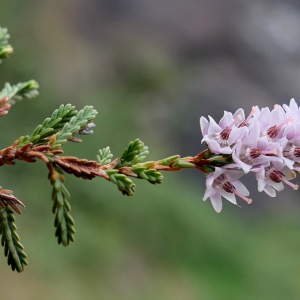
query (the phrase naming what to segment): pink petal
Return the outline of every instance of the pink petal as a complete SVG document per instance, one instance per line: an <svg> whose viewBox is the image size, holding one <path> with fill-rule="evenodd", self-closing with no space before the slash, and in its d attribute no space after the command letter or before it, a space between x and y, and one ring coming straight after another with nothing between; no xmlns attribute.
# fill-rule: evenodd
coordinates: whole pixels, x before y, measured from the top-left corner
<svg viewBox="0 0 300 300"><path fill-rule="evenodd" d="M207 188L204 195L203 200L204 201L208 200L207 199L207 198L212 197L210 196L216 193L216 190L208 188Z"/></svg>
<svg viewBox="0 0 300 300"><path fill-rule="evenodd" d="M231 182L235 182L236 181L245 174L243 173L245 172L238 170L228 170L227 173Z"/></svg>
<svg viewBox="0 0 300 300"><path fill-rule="evenodd" d="M231 170L233 169L240 170L241 168L240 164L234 163L230 163L232 164L228 164L222 167L222 168Z"/></svg>
<svg viewBox="0 0 300 300"><path fill-rule="evenodd" d="M264 180L265 176L265 169L262 167L256 167L258 168L253 168L252 171L256 173L256 179L259 180Z"/></svg>
<svg viewBox="0 0 300 300"><path fill-rule="evenodd" d="M291 140L289 141L292 143L296 145L296 146L300 146L300 137L296 137Z"/></svg>
<svg viewBox="0 0 300 300"><path fill-rule="evenodd" d="M286 127L284 132L283 135L284 137L285 135L287 139L290 140L294 138L296 134L297 130L296 132L296 128L295 124L291 124L291 125Z"/></svg>
<svg viewBox="0 0 300 300"><path fill-rule="evenodd" d="M289 169L293 169L295 167L293 167L295 163L293 160L286 158L284 158L284 162Z"/></svg>
<svg viewBox="0 0 300 300"><path fill-rule="evenodd" d="M242 139L243 136L247 134L248 134L248 128L246 127L241 127L239 128L234 128L231 132L228 140L229 144L230 145L231 145L237 142L238 139Z"/></svg>
<svg viewBox="0 0 300 300"><path fill-rule="evenodd" d="M208 145L208 146L211 151L212 152L216 154L219 154L221 150L221 148L219 144L216 140L208 139L206 140L205 140Z"/></svg>
<svg viewBox="0 0 300 300"><path fill-rule="evenodd" d="M260 179L259 181L258 179L258 191L261 192L265 189L266 185L266 184L265 180Z"/></svg>
<svg viewBox="0 0 300 300"><path fill-rule="evenodd" d="M216 177L214 177L214 173L216 173L214 172L210 174L209 174L206 179L206 185L208 189L211 189L212 187L213 182Z"/></svg>
<svg viewBox="0 0 300 300"><path fill-rule="evenodd" d="M227 170L222 168L216 167L215 169L215 173L214 171L213 176L214 180L221 175L226 172L227 172Z"/></svg>
<svg viewBox="0 0 300 300"><path fill-rule="evenodd" d="M291 111L292 112L296 113L298 110L298 106L294 98L293 97L290 101L290 103L289 107Z"/></svg>
<svg viewBox="0 0 300 300"><path fill-rule="evenodd" d="M274 108L271 112L271 121L270 125L272 126L274 125L278 125L286 120L287 118L285 113L281 106L277 105L276 104L276 108Z"/></svg>
<svg viewBox="0 0 300 300"><path fill-rule="evenodd" d="M235 196L235 194L231 193L229 193L223 190L224 189L219 189L220 194L226 199L230 202L236 205L237 204Z"/></svg>
<svg viewBox="0 0 300 300"><path fill-rule="evenodd" d="M201 117L200 120L200 126L203 137L208 134L209 123L207 119L205 117Z"/></svg>
<svg viewBox="0 0 300 300"><path fill-rule="evenodd" d="M258 123L254 123L254 124L247 138L245 139L244 144L248 145L250 149L251 148L256 148L257 146L258 141L260 134L260 128Z"/></svg>
<svg viewBox="0 0 300 300"><path fill-rule="evenodd" d="M296 178L296 176L295 172L291 170L291 169L286 166L280 171L284 174L284 175L287 180L290 180Z"/></svg>
<svg viewBox="0 0 300 300"><path fill-rule="evenodd" d="M271 186L267 185L264 189L265 192L271 197L275 197L276 196L276 192L275 191Z"/></svg>
<svg viewBox="0 0 300 300"><path fill-rule="evenodd" d="M224 154L231 154L232 152L232 147L231 149L228 145L227 147L220 147L220 149L219 153Z"/></svg>
<svg viewBox="0 0 300 300"><path fill-rule="evenodd" d="M261 110L261 113L258 119L261 124L264 130L265 129L268 127L269 127L271 119L270 112L269 108L266 107Z"/></svg>
<svg viewBox="0 0 300 300"><path fill-rule="evenodd" d="M211 201L212 204L216 212L219 213L222 209L222 204L221 195L218 193L215 194L210 197Z"/></svg>
<svg viewBox="0 0 300 300"><path fill-rule="evenodd" d="M277 183L273 181L268 178L266 179L266 183L272 187L276 190L278 191L282 191L284 188L284 186L282 182Z"/></svg>
<svg viewBox="0 0 300 300"><path fill-rule="evenodd" d="M234 181L234 186L235 186L237 191L241 194L245 196L249 196L250 194L248 190L242 182L238 181L236 181L235 183Z"/></svg>
<svg viewBox="0 0 300 300"><path fill-rule="evenodd" d="M222 130L222 129L214 120L210 115L209 118L210 124L208 130L208 135L211 136L216 133L220 133Z"/></svg>
<svg viewBox="0 0 300 300"><path fill-rule="evenodd" d="M219 126L223 129L224 129L232 123L234 119L233 118L232 113L225 111L223 116L219 123Z"/></svg>
<svg viewBox="0 0 300 300"><path fill-rule="evenodd" d="M238 116L239 114L241 117L241 121L240 123L245 120L245 114L243 109L241 108L240 108L234 113L233 118L234 119L236 119Z"/></svg>

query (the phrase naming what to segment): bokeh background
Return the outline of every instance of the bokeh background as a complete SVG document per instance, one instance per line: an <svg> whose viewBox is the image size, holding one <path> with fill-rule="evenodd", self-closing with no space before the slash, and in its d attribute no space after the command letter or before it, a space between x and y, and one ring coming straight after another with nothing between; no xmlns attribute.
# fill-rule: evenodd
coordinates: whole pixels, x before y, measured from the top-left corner
<svg viewBox="0 0 300 300"><path fill-rule="evenodd" d="M93 135L85 137L83 143L66 145L65 154L94 159L98 149L109 145L115 156L119 156L130 140L140 137L150 149L149 161L159 159L175 154L194 155L202 150L199 117L211 115L218 120L225 110L234 111L242 106L248 113L253 105L270 106L289 102L291 96L300 99L300 5L296 0L261 1L223 0L151 0L66 0L28 1L2 0L0 12L1 26L8 27L15 53L1 65L0 78L1 85L8 81L12 83L34 79L40 83L40 96L36 99L21 102L12 109L7 117L0 119L2 149L20 136L28 134L61 104L72 103L79 109L86 105L93 105L99 112L96 122L97 126ZM1 299L9 300L62 299L120 299L124 300L157 299L203 299L207 300L228 299L300 299L300 194L287 188L274 200L256 191L256 183L250 175L244 178L244 183L250 188L253 203L240 209L225 202L222 214L216 214L209 202L203 202L204 175L192 170L165 174L163 185L153 186L145 182L137 182L136 195L131 198L123 197L114 185L100 179L87 182L68 176L66 184L71 194L72 213L76 223L76 241L67 248L57 245L54 233L50 185L47 179L47 171L42 162L31 164L19 162L13 167L3 165L0 176L2 187L12 190L26 205L26 210L17 219L18 231L29 258L29 265L21 275L11 272L4 257L0 258L0 275Z"/></svg>

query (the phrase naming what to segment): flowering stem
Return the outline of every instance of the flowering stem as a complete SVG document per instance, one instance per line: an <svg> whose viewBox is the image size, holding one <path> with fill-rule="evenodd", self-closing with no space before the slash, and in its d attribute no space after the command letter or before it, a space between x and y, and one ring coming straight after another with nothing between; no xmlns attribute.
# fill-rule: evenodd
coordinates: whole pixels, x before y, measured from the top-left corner
<svg viewBox="0 0 300 300"><path fill-rule="evenodd" d="M84 165L89 164L94 166L90 167L95 170L110 170L115 169L119 170L119 173L123 173L129 176L136 177L138 176L130 171L137 165L143 166L147 169L154 169L158 171L179 171L183 168L196 168L206 173L208 172L203 167L211 165L217 160L208 159L204 157L208 157L211 150L207 149L192 157L181 158L180 155L175 155L168 158L156 161L151 161L138 164L128 167L118 167L118 163L120 162L120 158L115 159L114 161L104 165L100 165L97 161L91 160L84 160ZM4 149L0 150L0 166L6 164L11 165L15 164L14 160L23 160L29 162L35 162L36 158L40 159L47 163L50 161L60 165L62 164L61 160L67 161L71 159L75 161L83 163L83 160L81 160L72 156L61 156L56 154L63 154L63 150L59 149L51 150L51 145L36 145L28 144L17 149L18 139L14 144ZM220 163L223 158L222 156L217 156ZM98 176L102 178L106 176Z"/></svg>

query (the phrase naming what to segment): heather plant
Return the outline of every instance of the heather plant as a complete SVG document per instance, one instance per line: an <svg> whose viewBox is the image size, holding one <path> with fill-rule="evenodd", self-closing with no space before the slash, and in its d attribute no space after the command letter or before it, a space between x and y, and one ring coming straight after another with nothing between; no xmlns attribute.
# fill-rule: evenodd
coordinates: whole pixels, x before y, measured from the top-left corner
<svg viewBox="0 0 300 300"><path fill-rule="evenodd" d="M277 191L281 191L285 184L296 190L299 186L290 182L300 170L300 109L293 98L289 105L276 105L274 109L254 107L246 119L243 109L238 109L234 114L226 112L218 124L211 118L200 117L200 125L203 136L202 142L207 145L207 149L194 156L182 157L175 155L156 161L145 161L149 151L142 141L138 139L130 142L120 157L114 158L109 146L101 149L95 155L95 160L91 160L64 155L63 146L68 142L82 143L80 136L92 134L95 126L94 120L98 112L90 105L78 111L70 104L63 104L30 133L19 138L8 147L0 150L0 165L14 165L17 160L32 163L40 159L47 167L49 180L52 187L52 195L55 232L58 243L67 246L74 241L75 230L69 201L70 195L65 185L65 173L87 180L100 177L115 184L123 195L133 196L135 191L134 179L143 179L152 184L159 184L163 181L162 171L179 171L185 168L195 168L206 174L206 190L203 200L210 199L215 211L220 212L222 208L222 197L237 206L236 195L250 205L249 192L239 179L244 175L253 171L258 183L258 190L266 192L270 197L275 197ZM8 263L12 269L22 272L27 264L27 257L17 232L14 213L20 214L25 205L9 190L0 188L0 227L1 241ZM21 100L33 98L38 95L38 82L32 80L14 85L6 83L0 93L0 118L8 113L12 105ZM0 27L0 59L6 59L14 50L8 42L9 36L6 29Z"/></svg>

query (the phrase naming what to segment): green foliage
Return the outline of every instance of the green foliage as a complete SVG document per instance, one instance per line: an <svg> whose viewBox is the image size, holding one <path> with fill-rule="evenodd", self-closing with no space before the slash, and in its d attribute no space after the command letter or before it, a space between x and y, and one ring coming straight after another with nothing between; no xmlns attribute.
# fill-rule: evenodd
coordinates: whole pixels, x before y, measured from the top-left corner
<svg viewBox="0 0 300 300"><path fill-rule="evenodd" d="M49 172L49 179L53 187L52 194L53 206L52 211L55 215L55 220L54 224L56 229L55 234L57 238L59 244L63 243L64 247L69 245L70 241L74 242L75 240L74 235L76 231L74 227L75 223L71 215L71 207L67 199L71 196L63 183L64 181L63 172L58 168L56 168L56 172L53 173Z"/></svg>
<svg viewBox="0 0 300 300"><path fill-rule="evenodd" d="M109 145L108 147L101 149L98 151L98 155L96 156L97 162L101 164L101 165L105 165L110 163L113 156L113 155L110 150L110 149Z"/></svg>
<svg viewBox="0 0 300 300"><path fill-rule="evenodd" d="M208 159L212 156L215 155L209 150L211 149L206 149L204 152L203 159Z"/></svg>
<svg viewBox="0 0 300 300"><path fill-rule="evenodd" d="M208 174L215 171L215 167L209 166L203 166L203 170Z"/></svg>
<svg viewBox="0 0 300 300"><path fill-rule="evenodd" d="M145 167L137 165L136 165L130 170L139 176L138 177L138 178L148 180L150 183L155 184L159 184L161 183L163 178L162 174L154 169L146 169Z"/></svg>
<svg viewBox="0 0 300 300"><path fill-rule="evenodd" d="M39 85L35 80L30 80L30 81L19 83L15 85L11 85L10 83L5 83L4 87L0 93L0 99L8 95L11 99L9 101L10 104L15 104L15 102L25 99L30 99L35 97L38 95L38 91ZM6 58L13 52L12 46L8 44L8 39L11 37L8 33L6 28L0 27L0 62L1 64L1 59Z"/></svg>
<svg viewBox="0 0 300 300"><path fill-rule="evenodd" d="M52 145L52 149L56 149L61 147L64 144L76 134L80 129L84 129L88 123L92 122L98 113L93 107L94 106L85 106L85 107L72 117L70 121L64 124L63 128L59 131L58 131L56 135L56 139Z"/></svg>
<svg viewBox="0 0 300 300"><path fill-rule="evenodd" d="M0 233L2 236L1 243L4 248L4 253L7 258L8 256L8 265L10 265L12 270L16 270L21 273L24 269L24 265L28 264L26 259L27 255L25 254L23 245L20 243L20 239L16 231L17 227L15 224L15 219L13 210L8 206L0 209Z"/></svg>
<svg viewBox="0 0 300 300"><path fill-rule="evenodd" d="M0 99L8 95L11 99L9 101L10 104L15 104L16 101L20 101L24 99L30 99L35 97L39 95L38 90L39 86L37 82L35 80L31 80L26 82L15 84L17 85L12 85L9 83L5 83L4 88L1 90L0 95Z"/></svg>
<svg viewBox="0 0 300 300"><path fill-rule="evenodd" d="M225 155L215 156L213 158L209 159L210 165L214 167L222 167L228 164L234 163L234 162L231 155L229 155L223 154Z"/></svg>
<svg viewBox="0 0 300 300"><path fill-rule="evenodd" d="M2 61L1 59L7 58L13 51L12 45L8 44L8 40L10 37L10 35L8 33L7 28L0 27L0 64Z"/></svg>
<svg viewBox="0 0 300 300"><path fill-rule="evenodd" d="M109 175L110 181L117 185L118 189L122 192L123 195L132 196L134 195L135 189L135 185L130 178L123 174L118 174L118 170L114 169L110 169L112 170L106 170L105 172Z"/></svg>
<svg viewBox="0 0 300 300"><path fill-rule="evenodd" d="M172 165L173 167L178 168L194 168L195 166L195 164L190 163L186 161L183 159L177 159Z"/></svg>
<svg viewBox="0 0 300 300"><path fill-rule="evenodd" d="M36 128L30 136L26 136L19 139L18 146L23 146L29 143L38 144L38 143L47 142L45 138L50 136L62 129L65 124L70 121L71 118L78 113L75 109L75 107L70 104L65 105L61 105L58 110L57 108L52 114L51 118L46 118L42 124L36 127Z"/></svg>
<svg viewBox="0 0 300 300"><path fill-rule="evenodd" d="M158 164L166 166L168 166L174 162L179 159L180 155L175 155L170 157L169 157L158 161Z"/></svg>
<svg viewBox="0 0 300 300"><path fill-rule="evenodd" d="M168 166L172 165L172 167L179 168L194 168L195 166L195 165L184 160L188 158L180 158L180 155L175 155L158 161L158 164L166 166Z"/></svg>
<svg viewBox="0 0 300 300"><path fill-rule="evenodd" d="M135 140L130 142L128 146L124 151L121 157L120 161L117 166L117 168L124 167L122 166L127 166L129 167L134 165L143 161L148 154L149 154L148 147L144 145L144 143L138 139Z"/></svg>

